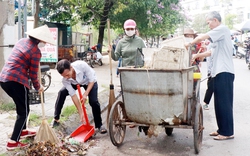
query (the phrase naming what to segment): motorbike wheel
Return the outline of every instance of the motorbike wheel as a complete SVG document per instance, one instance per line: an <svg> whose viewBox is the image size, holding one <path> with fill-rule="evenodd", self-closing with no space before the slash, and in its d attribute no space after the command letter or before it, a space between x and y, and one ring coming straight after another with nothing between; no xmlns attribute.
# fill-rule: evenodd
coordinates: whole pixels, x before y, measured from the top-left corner
<svg viewBox="0 0 250 156"><path fill-rule="evenodd" d="M99 66L102 66L103 64L102 60L100 58L97 63L98 63Z"/></svg>
<svg viewBox="0 0 250 156"><path fill-rule="evenodd" d="M46 91L49 87L51 83L51 74L50 76L47 72L45 73L44 74L41 78L41 82L44 88L44 91Z"/></svg>
<svg viewBox="0 0 250 156"><path fill-rule="evenodd" d="M91 59L90 59L88 64L89 64L90 67L94 68L94 61Z"/></svg>

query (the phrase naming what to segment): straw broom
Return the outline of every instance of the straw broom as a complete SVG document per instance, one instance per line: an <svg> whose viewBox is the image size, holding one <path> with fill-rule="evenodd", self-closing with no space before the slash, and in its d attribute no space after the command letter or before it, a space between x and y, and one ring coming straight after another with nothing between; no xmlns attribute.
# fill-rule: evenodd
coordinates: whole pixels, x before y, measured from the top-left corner
<svg viewBox="0 0 250 156"><path fill-rule="evenodd" d="M111 55L111 51L107 54L109 54L109 58L110 72L111 79L110 83L110 87L109 102L108 106L107 121L107 125L109 124L108 121L109 121L109 117L110 111L112 106L115 101L114 87L113 83L112 74L112 64ZM110 32L110 21L111 20L107 19L108 33L108 42L109 46L111 45Z"/></svg>
<svg viewBox="0 0 250 156"><path fill-rule="evenodd" d="M37 133L34 141L36 142L47 141L51 141L53 143L60 144L60 140L57 138L56 134L53 129L49 126L49 124L45 118L45 113L44 106L43 95L42 93L40 94L41 98L42 114L42 122ZM39 81L41 85L41 77L40 64L39 66Z"/></svg>

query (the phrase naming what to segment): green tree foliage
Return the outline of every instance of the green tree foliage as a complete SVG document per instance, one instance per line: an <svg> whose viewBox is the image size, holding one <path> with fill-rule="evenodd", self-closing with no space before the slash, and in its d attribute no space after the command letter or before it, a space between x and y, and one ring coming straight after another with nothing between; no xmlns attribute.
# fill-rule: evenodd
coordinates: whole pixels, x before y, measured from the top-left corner
<svg viewBox="0 0 250 156"><path fill-rule="evenodd" d="M76 9L74 5L67 5L69 4L65 1L61 0L53 0L49 1L45 0L41 0L41 5L40 16L42 21L56 22L59 23L75 25L77 22L78 18L76 12L77 8L76 6Z"/></svg>
<svg viewBox="0 0 250 156"><path fill-rule="evenodd" d="M229 29L233 29L235 21L237 20L237 15L233 14L227 14L225 18L225 25L227 25Z"/></svg>
<svg viewBox="0 0 250 156"><path fill-rule="evenodd" d="M90 24L99 30L98 44L102 45L104 36L104 32L106 25L107 18L110 18L111 24L111 28L120 30L122 33L123 24L125 20L130 18L136 20L138 28L142 36L156 36L168 34L173 33L177 27L179 23L183 22L183 17L180 13L181 7L178 5L180 0L147 0L143 1L139 0L77 0L53 0L49 1L45 0L41 0L42 7L41 14L43 18L41 19L53 22L65 23L69 24L74 25L80 21L85 25Z"/></svg>
<svg viewBox="0 0 250 156"><path fill-rule="evenodd" d="M167 1L153 0L148 0L146 1L133 1L129 3L124 4L120 3L118 5L110 16L114 28L122 29L123 28L123 24L125 20L130 18L135 20L137 22L137 26L140 31L141 36L148 36L161 35L173 33L176 28L181 21L183 21L181 15L177 12L181 9L178 5L177 7L178 1L178 0Z"/></svg>
<svg viewBox="0 0 250 156"><path fill-rule="evenodd" d="M198 31L198 33L205 33L210 30L209 29L209 28L206 23L206 19L204 18L206 14L199 14L198 16L197 14L194 18L193 23L192 21L192 25L191 27L196 31Z"/></svg>

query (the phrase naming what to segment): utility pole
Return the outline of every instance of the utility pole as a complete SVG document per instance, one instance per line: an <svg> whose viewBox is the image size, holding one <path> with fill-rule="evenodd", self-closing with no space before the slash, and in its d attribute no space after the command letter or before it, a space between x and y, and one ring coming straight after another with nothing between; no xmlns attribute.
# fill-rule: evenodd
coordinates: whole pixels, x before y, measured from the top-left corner
<svg viewBox="0 0 250 156"><path fill-rule="evenodd" d="M18 0L18 40L27 36L25 35L27 34L23 33L27 31L27 0L21 1L22 0ZM21 5L22 4L24 5Z"/></svg>

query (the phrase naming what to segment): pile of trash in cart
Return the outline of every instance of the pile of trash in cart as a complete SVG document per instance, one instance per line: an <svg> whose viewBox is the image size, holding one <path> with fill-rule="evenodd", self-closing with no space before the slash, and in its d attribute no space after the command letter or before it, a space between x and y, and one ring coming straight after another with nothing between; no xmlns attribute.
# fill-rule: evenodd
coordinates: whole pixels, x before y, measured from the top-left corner
<svg viewBox="0 0 250 156"><path fill-rule="evenodd" d="M184 45L185 41L185 40L184 36L180 36L172 39L163 41L161 44L161 48L144 48L143 50L145 65L144 63L144 68L151 69L183 69L188 67L189 63L189 55Z"/></svg>

